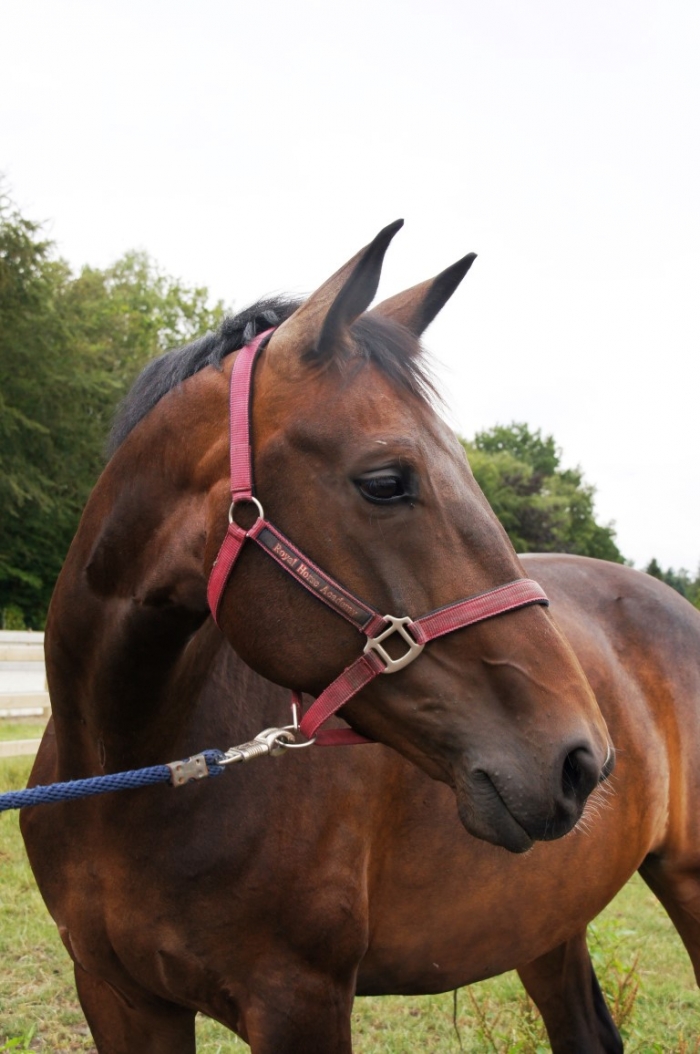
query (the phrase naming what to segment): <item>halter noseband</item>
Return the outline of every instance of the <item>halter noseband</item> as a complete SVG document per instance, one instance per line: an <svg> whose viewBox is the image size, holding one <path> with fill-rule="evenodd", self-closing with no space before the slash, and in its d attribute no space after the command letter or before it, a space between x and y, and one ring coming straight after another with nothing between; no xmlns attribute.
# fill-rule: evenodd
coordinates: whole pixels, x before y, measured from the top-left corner
<svg viewBox="0 0 700 1054"><path fill-rule="evenodd" d="M266 339L273 332L270 328L239 351L232 369L230 388L230 453L231 501L228 529L211 572L208 585L208 600L213 616L217 620L223 593L246 539L252 540L302 586L368 637L363 653L318 696L302 719L300 727L303 734L325 746L370 741L350 729L331 729L316 734L322 724L378 675L395 673L416 659L428 642L451 632L504 613L534 604L548 605L547 596L537 582L529 579L520 579L443 607L414 620L408 617L383 616L375 609L357 598L322 570L265 518L262 506L253 493L250 425L252 376L256 357ZM247 531L234 521L234 508L239 503L253 504L259 515ZM392 635L399 635L407 650L397 659L391 658L383 644ZM293 692L293 708L300 713L301 695Z"/></svg>

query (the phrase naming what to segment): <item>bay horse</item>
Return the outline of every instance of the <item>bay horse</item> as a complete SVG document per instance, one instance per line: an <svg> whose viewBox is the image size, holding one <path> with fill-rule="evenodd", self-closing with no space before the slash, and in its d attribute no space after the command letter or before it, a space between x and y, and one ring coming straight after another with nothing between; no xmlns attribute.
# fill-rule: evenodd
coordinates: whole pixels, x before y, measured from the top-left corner
<svg viewBox="0 0 700 1054"><path fill-rule="evenodd" d="M116 424L111 457L89 500L53 596L46 631L46 659L53 714L31 775L32 784L117 772L251 739L262 728L288 725L287 690L320 700L361 661L358 627L342 603L375 612L367 645L379 673L342 704L342 718L371 744L295 750L177 790L161 786L24 810L20 822L35 877L73 963L79 998L100 1054L193 1054L197 1010L241 1035L255 1054L351 1052L350 1012L355 994L443 992L515 967L543 1015L554 1052L617 1052L622 1045L598 987L585 944L585 927L638 868L669 911L697 968L700 963L700 880L697 745L700 741L700 615L659 582L625 567L567 556L518 559L470 473L462 448L432 406L418 339L467 272L474 255L369 311L394 223L302 303L263 301L202 340L154 361L135 384ZM510 584L530 590L528 602L420 644L421 628ZM234 455L229 450L229 384L251 347L251 403L231 421ZM331 609L288 571L294 556L342 599ZM232 481L246 461L255 479L237 503ZM273 560L258 539L271 523L283 548ZM552 604L522 584L525 572L541 583ZM380 655L376 621L392 630ZM206 586L218 577L213 618ZM335 716L330 735L353 735Z"/></svg>

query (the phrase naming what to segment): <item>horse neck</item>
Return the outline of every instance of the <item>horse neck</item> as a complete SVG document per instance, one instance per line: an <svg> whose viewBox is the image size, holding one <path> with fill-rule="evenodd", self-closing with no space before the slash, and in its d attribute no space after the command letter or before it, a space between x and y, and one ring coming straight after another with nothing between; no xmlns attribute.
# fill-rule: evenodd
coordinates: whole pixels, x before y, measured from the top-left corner
<svg viewBox="0 0 700 1054"><path fill-rule="evenodd" d="M146 426L114 455L92 494L53 596L46 634L47 671L62 770L67 776L90 770L111 770L168 760L167 753L176 744L191 706L206 678L212 660L223 641L218 631L201 632L208 617L203 560L206 506L212 480L198 480L196 467L201 460L201 444L191 432L186 443L158 445L159 434Z"/></svg>
<svg viewBox="0 0 700 1054"><path fill-rule="evenodd" d="M195 629L179 611L146 612L134 610L96 612L91 596L70 596L73 612L67 614L63 596L57 592L57 603L53 605L46 633L47 677L61 760L69 770L97 765L109 771L168 760L168 752L178 739L191 706L205 680L208 666L222 640L215 641Z"/></svg>

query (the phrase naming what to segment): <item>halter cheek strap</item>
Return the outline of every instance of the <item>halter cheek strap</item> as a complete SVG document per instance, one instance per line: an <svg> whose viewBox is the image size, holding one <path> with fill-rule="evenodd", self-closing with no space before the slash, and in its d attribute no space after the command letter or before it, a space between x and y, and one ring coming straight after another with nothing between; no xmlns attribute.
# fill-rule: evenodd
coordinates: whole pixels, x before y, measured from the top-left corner
<svg viewBox="0 0 700 1054"><path fill-rule="evenodd" d="M231 374L230 399L230 443L231 501L228 529L211 573L208 585L208 603L217 622L223 593L245 542L253 541L286 572L320 601L355 626L367 639L362 655L343 671L315 700L299 724L304 735L322 745L336 745L371 741L350 729L318 730L323 723L379 675L398 672L418 657L427 643L451 632L507 612L534 604L547 605L548 600L540 585L529 579L519 579L438 609L414 620L408 617L385 616L353 595L311 560L265 518L261 504L254 495L250 427L252 376L256 358L265 340L274 330L267 330L238 352ZM259 516L249 529L241 528L234 519L235 506L244 503L253 503ZM392 658L384 644L391 636L399 638L405 649L398 658ZM292 692L294 714L301 714L301 695Z"/></svg>

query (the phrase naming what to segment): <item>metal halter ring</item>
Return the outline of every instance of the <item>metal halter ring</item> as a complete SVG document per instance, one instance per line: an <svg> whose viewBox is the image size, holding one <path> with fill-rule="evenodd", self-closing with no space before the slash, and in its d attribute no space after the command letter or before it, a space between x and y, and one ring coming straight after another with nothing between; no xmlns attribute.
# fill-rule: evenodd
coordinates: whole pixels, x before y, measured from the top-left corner
<svg viewBox="0 0 700 1054"><path fill-rule="evenodd" d="M228 515L228 519L230 524L234 522L234 517L233 515L236 504L252 503L255 507L261 520L264 519L264 511L262 506L258 499L253 496L249 496L250 497L236 499L231 503Z"/></svg>
<svg viewBox="0 0 700 1054"><path fill-rule="evenodd" d="M277 744L282 751L300 749L304 749L313 745L316 741L316 736L315 736L304 742L298 743L290 741L277 740Z"/></svg>
<svg viewBox="0 0 700 1054"><path fill-rule="evenodd" d="M408 631L407 627L413 624L410 617L397 617L386 614L383 619L391 624L375 638L369 638L364 648L364 655L371 650L376 652L385 664L385 668L381 673L386 674L395 673L409 664L421 654L425 644L418 644ZM407 652L397 659L393 659L382 645L383 641L394 634L398 633L408 646Z"/></svg>
<svg viewBox="0 0 700 1054"><path fill-rule="evenodd" d="M282 727L281 731L293 734L291 739L283 740L279 740L278 744L282 751L290 749L304 749L313 745L316 741L316 736L314 736L304 742L298 743L294 740L293 735L300 733L300 724L299 719L301 703L297 701L297 697L294 694L291 708L293 723Z"/></svg>

